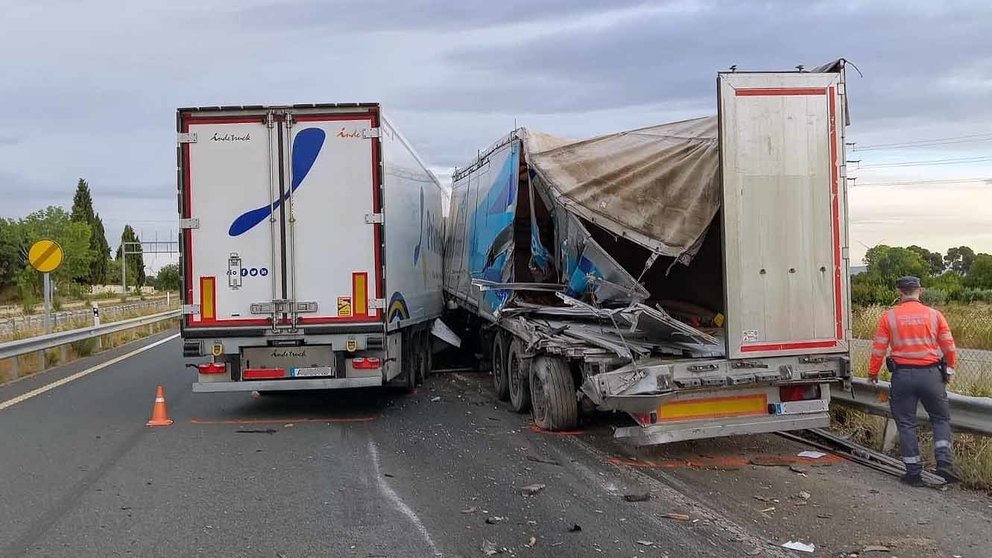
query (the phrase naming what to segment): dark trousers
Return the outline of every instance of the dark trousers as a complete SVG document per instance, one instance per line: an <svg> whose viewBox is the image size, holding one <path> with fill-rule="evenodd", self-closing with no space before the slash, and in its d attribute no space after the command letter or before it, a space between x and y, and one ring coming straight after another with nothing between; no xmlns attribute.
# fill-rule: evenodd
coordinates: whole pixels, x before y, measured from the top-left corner
<svg viewBox="0 0 992 558"><path fill-rule="evenodd" d="M938 367L923 369L898 369L892 374L890 394L890 408L898 429L902 457L908 473L913 474L923 471L917 435L918 427L916 412L918 403L922 403L929 416L934 436L936 461L943 463L952 464L950 417L949 404L945 387Z"/></svg>

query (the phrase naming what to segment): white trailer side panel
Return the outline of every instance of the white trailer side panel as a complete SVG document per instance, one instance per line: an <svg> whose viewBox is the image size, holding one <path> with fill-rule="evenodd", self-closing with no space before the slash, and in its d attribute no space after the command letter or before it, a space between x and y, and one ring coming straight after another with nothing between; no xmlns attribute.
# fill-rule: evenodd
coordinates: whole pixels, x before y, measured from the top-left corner
<svg viewBox="0 0 992 558"><path fill-rule="evenodd" d="M438 180L425 166L404 138L386 118L382 118L380 128L383 168L384 221L386 272L386 318L388 330L392 331L407 325L418 323L440 316L443 309L442 284L442 264L443 222L442 201L444 193Z"/></svg>
<svg viewBox="0 0 992 558"><path fill-rule="evenodd" d="M727 73L719 75L719 110L724 212L724 237L728 354L732 359L781 355L843 352L848 350L849 311L847 302L848 266L843 130L845 123L842 73Z"/></svg>

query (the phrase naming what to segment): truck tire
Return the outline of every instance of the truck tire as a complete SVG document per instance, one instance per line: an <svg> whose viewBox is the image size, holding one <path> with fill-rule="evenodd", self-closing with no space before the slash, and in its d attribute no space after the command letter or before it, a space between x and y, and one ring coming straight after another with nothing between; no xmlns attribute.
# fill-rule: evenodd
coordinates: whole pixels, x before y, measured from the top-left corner
<svg viewBox="0 0 992 558"><path fill-rule="evenodd" d="M507 369L509 396L512 409L518 413L524 413L530 410L531 406L530 380L529 376L532 359L524 358L522 342L515 336L510 343L507 352Z"/></svg>
<svg viewBox="0 0 992 558"><path fill-rule="evenodd" d="M578 421L578 407L573 378L565 360L560 358L538 357L533 360L530 370L530 387L534 420L538 427L551 431L561 431L574 428Z"/></svg>
<svg viewBox="0 0 992 558"><path fill-rule="evenodd" d="M417 333L411 333L408 338L409 343L409 347L406 352L407 360L403 363L404 367L404 379L402 383L402 390L409 394L414 392L416 388L421 366L420 361L422 353L419 349L420 335Z"/></svg>
<svg viewBox="0 0 992 558"><path fill-rule="evenodd" d="M505 401L509 399L509 391L508 378L506 364L507 345L506 336L501 332L497 332L494 337L492 343L491 362L494 390L498 399Z"/></svg>
<svg viewBox="0 0 992 558"><path fill-rule="evenodd" d="M425 330L421 335L422 341L423 360L420 364L418 371L417 385L423 385L432 372L432 338L429 330Z"/></svg>

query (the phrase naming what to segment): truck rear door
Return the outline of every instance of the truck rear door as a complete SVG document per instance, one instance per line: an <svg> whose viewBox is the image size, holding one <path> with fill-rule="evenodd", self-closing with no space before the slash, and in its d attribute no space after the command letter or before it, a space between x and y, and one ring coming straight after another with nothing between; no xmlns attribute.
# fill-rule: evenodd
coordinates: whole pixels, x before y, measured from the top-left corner
<svg viewBox="0 0 992 558"><path fill-rule="evenodd" d="M343 322L367 322L380 320L380 301L382 285L381 235L382 221L379 203L379 166L378 113L374 109L359 114L295 109L287 130L292 139L287 157L290 217L287 227L289 295L299 305L313 305L316 311L299 314L299 324L323 324Z"/></svg>
<svg viewBox="0 0 992 558"><path fill-rule="evenodd" d="M187 303L186 327L266 326L293 329L324 324L381 321L382 265L378 162L378 106L328 106L180 111L180 162L185 235L183 256Z"/></svg>
<svg viewBox="0 0 992 558"><path fill-rule="evenodd" d="M844 172L844 86L842 73L792 73L723 73L718 77L721 161L723 186L723 213L728 357L735 358L842 352L848 349L846 186Z"/></svg>
<svg viewBox="0 0 992 558"><path fill-rule="evenodd" d="M266 113L261 111L180 113L180 161L185 239L183 258L187 308L186 327L263 325L270 323L265 315L252 314L251 304L261 301L271 301L284 288L279 265L284 209L278 202L278 127L269 125Z"/></svg>

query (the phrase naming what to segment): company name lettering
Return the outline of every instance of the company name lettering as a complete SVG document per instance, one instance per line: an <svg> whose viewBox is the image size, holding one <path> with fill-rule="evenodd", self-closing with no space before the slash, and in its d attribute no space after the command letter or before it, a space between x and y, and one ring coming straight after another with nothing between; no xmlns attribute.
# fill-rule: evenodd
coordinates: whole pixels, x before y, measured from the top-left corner
<svg viewBox="0 0 992 558"><path fill-rule="evenodd" d="M250 141L250 133L246 133L242 135L238 135L229 133L222 134L218 133L214 133L212 137L211 136L211 141L229 142L243 142Z"/></svg>
<svg viewBox="0 0 992 558"><path fill-rule="evenodd" d="M363 138L361 131L357 129L352 130L348 130L345 128L341 128L337 135L338 137L345 138Z"/></svg>
<svg viewBox="0 0 992 558"><path fill-rule="evenodd" d="M307 356L306 350L291 350L288 349L284 350L273 350L271 354L272 358L301 358Z"/></svg>

